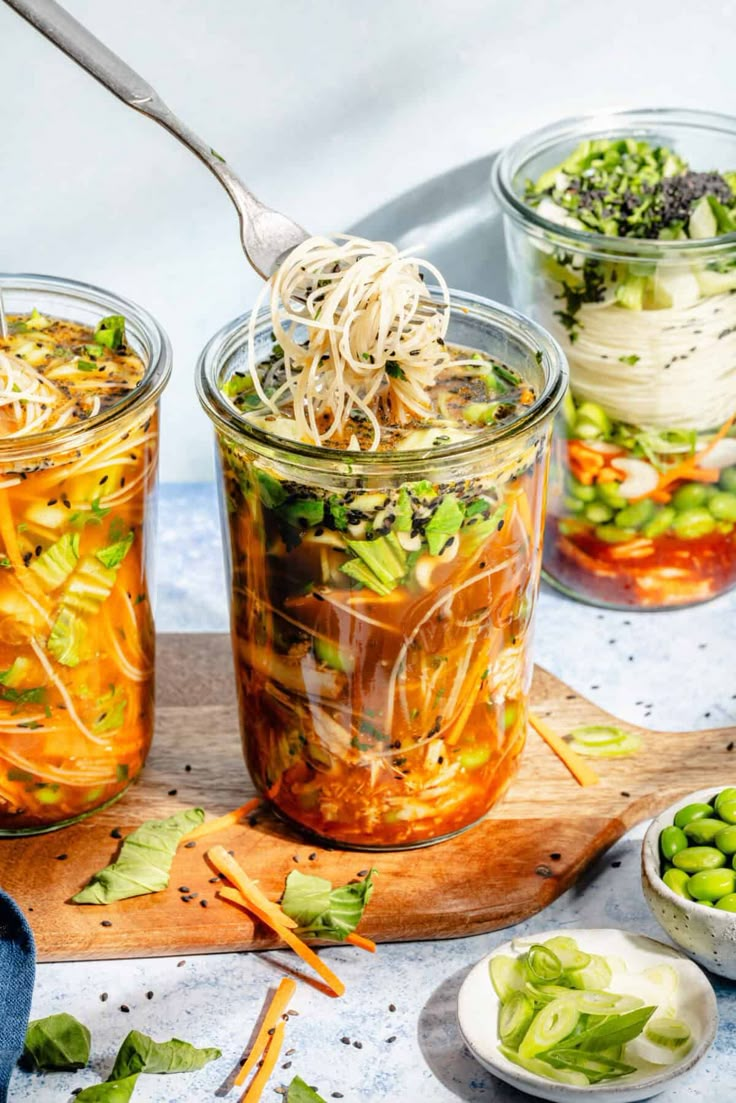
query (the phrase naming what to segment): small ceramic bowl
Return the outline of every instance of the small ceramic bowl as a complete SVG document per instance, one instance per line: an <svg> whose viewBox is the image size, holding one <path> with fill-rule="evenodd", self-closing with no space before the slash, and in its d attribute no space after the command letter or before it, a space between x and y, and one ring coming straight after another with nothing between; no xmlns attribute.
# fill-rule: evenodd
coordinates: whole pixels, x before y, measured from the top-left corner
<svg viewBox="0 0 736 1103"><path fill-rule="evenodd" d="M724 911L684 899L672 891L662 880L659 838L662 830L673 823L675 815L680 808L695 802L711 803L722 787L696 791L666 809L653 820L644 838L642 850L642 885L645 898L654 916L673 941L700 964L712 972L736 981L736 913Z"/></svg>
<svg viewBox="0 0 736 1103"><path fill-rule="evenodd" d="M479 1063L499 1079L528 1094L555 1103L634 1103L654 1096L678 1083L703 1058L715 1039L718 1023L718 1012L713 988L701 970L692 962L672 948L645 936L616 929L566 929L537 933L531 938L513 940L498 947L474 966L464 981L458 996L458 1019L461 1033L467 1046ZM560 934L574 938L583 951L623 959L630 974L656 966L669 965L676 969L679 977L678 1017L684 1017L679 1009L687 1009L686 1019L693 1033L693 1043L688 1053L677 1063L612 1081L581 1087L561 1084L529 1072L506 1059L500 1051L497 1032L499 1000L490 980L488 963L497 955L516 956L534 942L541 942Z"/></svg>

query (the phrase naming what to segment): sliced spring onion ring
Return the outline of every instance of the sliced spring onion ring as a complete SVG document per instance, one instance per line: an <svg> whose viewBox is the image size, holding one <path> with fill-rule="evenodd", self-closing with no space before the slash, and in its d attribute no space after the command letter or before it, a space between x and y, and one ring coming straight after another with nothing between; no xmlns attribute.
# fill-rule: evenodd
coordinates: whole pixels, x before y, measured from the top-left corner
<svg viewBox="0 0 736 1103"><path fill-rule="evenodd" d="M502 1044L498 1047L502 1055L509 1061L542 1078L574 1086L588 1087L590 1082L584 1073L569 1069L562 1068L558 1069L541 1060L532 1058L525 1058L513 1049Z"/></svg>
<svg viewBox="0 0 736 1103"><path fill-rule="evenodd" d="M565 975L570 987L586 990L596 990L605 989L610 985L612 978L612 971L605 958L600 955L590 955L590 961L580 969L567 970Z"/></svg>
<svg viewBox="0 0 736 1103"><path fill-rule="evenodd" d="M514 992L506 1003L502 1004L499 1012L498 1029L501 1040L504 1044L516 1049L522 1041L535 1015L535 1010L532 1001L524 992Z"/></svg>
<svg viewBox="0 0 736 1103"><path fill-rule="evenodd" d="M563 968L561 961L555 952L546 945L534 944L530 948L526 955L525 964L528 977L532 982L551 983L557 980L562 976Z"/></svg>
<svg viewBox="0 0 736 1103"><path fill-rule="evenodd" d="M572 1001L565 998L560 998L552 1001L538 1012L528 1029L519 1047L519 1054L525 1058L533 1058L553 1048L566 1039L576 1028L580 1019L580 1013Z"/></svg>
<svg viewBox="0 0 736 1103"><path fill-rule="evenodd" d="M503 955L499 955L491 959L489 965L490 978L495 991L502 1004L507 1002L514 993L524 989L526 977L521 959Z"/></svg>
<svg viewBox="0 0 736 1103"><path fill-rule="evenodd" d="M691 1034L690 1028L682 1020L665 1018L658 1018L649 1021L644 1032L647 1039L657 1045L672 1049L678 1049L690 1042Z"/></svg>
<svg viewBox="0 0 736 1103"><path fill-rule="evenodd" d="M566 738L566 742L579 754L594 757L621 757L636 753L642 747L642 737L636 733L627 731L619 727L603 725L590 725L574 728Z"/></svg>

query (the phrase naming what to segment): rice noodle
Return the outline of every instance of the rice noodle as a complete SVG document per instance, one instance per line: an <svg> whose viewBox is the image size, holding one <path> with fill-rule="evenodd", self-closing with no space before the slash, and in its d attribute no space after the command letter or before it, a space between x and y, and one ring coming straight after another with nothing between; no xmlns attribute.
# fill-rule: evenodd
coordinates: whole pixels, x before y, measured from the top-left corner
<svg viewBox="0 0 736 1103"><path fill-rule="evenodd" d="M275 414L289 413L302 440L319 445L343 438L352 416L361 415L369 422L373 435L370 451L379 448L382 422L403 425L433 414L430 392L444 368L460 363L443 344L449 321L449 290L440 272L428 262L400 253L393 245L339 234L335 239L314 236L292 251L263 290L251 315L248 339L249 366L255 389L262 402ZM255 340L259 308L270 295L273 335L283 350L283 383L269 396L260 375L256 359ZM424 268L440 286L441 300L432 307L420 272ZM353 435L348 444L353 450L361 444ZM306 330L306 342L296 336L298 330Z"/></svg>

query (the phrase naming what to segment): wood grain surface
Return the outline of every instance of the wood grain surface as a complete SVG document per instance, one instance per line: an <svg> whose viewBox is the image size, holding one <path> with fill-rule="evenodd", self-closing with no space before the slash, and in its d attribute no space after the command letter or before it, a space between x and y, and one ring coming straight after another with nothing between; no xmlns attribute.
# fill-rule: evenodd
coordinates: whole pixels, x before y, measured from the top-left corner
<svg viewBox="0 0 736 1103"><path fill-rule="evenodd" d="M259 813L257 826L237 825L218 836L273 899L282 891L286 874L294 865L342 884L372 865L378 870L377 886L360 931L379 942L469 935L511 925L539 911L575 882L584 869L629 827L692 790L734 782L736 755L728 752L734 729L694 733L653 733L624 724L645 737L642 751L632 758L594 761L602 782L582 789L537 735L530 731L521 769L507 796L479 825L452 840L420 850L372 854L327 849L295 835L266 812ZM157 731L144 775L118 803L79 824L54 833L0 841L0 885L14 896L30 918L41 961L151 956L268 948L275 944L272 934L217 898L203 854L213 837L177 854L168 891L107 906L74 906L67 902L92 873L114 859L119 844L110 834L116 827L124 834L147 819L158 818L197 804L217 816L242 804L254 791L243 764L238 729L229 640L224 634L161 635L159 639ZM536 668L532 698L533 709L562 735L578 724L610 723L612 718L545 671ZM199 896L182 904L179 886Z"/></svg>

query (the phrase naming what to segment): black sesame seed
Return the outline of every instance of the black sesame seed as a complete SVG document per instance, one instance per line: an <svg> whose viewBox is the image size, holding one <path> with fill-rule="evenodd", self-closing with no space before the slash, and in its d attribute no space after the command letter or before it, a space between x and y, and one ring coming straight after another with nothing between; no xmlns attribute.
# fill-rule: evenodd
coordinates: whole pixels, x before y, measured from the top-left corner
<svg viewBox="0 0 736 1103"><path fill-rule="evenodd" d="M109 997L107 992L102 992L99 997L101 1002L105 1002L107 1001Z"/></svg>
<svg viewBox="0 0 736 1103"><path fill-rule="evenodd" d="M184 847L188 849L195 848L197 844L196 845L196 841L192 840L184 844Z"/></svg>
<svg viewBox="0 0 736 1103"><path fill-rule="evenodd" d="M549 856L551 860L555 861L559 861L561 858L561 853L559 852L554 852L549 854Z"/></svg>
<svg viewBox="0 0 736 1103"><path fill-rule="evenodd" d="M168 791L168 795L173 797L177 795L178 790L176 789L172 789Z"/></svg>
<svg viewBox="0 0 736 1103"><path fill-rule="evenodd" d="M363 1047L362 1042L358 1041L355 1041L352 1043L354 1048L358 1049L362 1049Z"/></svg>
<svg viewBox="0 0 736 1103"><path fill-rule="evenodd" d="M340 1040L344 1045L350 1045L350 1038L346 1036L342 1036Z"/></svg>
<svg viewBox="0 0 736 1103"><path fill-rule="evenodd" d="M200 900L200 905L203 909L208 907L208 903L207 899L204 899Z"/></svg>
<svg viewBox="0 0 736 1103"><path fill-rule="evenodd" d="M146 998L151 1001L154 997L154 993L153 991L149 991L146 994Z"/></svg>
<svg viewBox="0 0 736 1103"><path fill-rule="evenodd" d="M110 833L110 837L114 839L122 839L122 834L119 828L115 827Z"/></svg>
<svg viewBox="0 0 736 1103"><path fill-rule="evenodd" d="M190 892L190 891L189 887L185 886L181 886L177 889L179 893L186 894Z"/></svg>
<svg viewBox="0 0 736 1103"><path fill-rule="evenodd" d="M390 1012L395 1012L396 1008L395 1004L391 1003L388 1006L389 1013Z"/></svg>
<svg viewBox="0 0 736 1103"><path fill-rule="evenodd" d="M128 1005L124 1004L120 1005L120 1011L124 1013L129 1013L130 1009Z"/></svg>
<svg viewBox="0 0 736 1103"><path fill-rule="evenodd" d="M68 856L65 852L56 856L56 860L60 861L64 861L67 860Z"/></svg>
<svg viewBox="0 0 736 1103"><path fill-rule="evenodd" d="M396 1041L397 1036L393 1035L386 1039L387 1044L390 1044Z"/></svg>
<svg viewBox="0 0 736 1103"><path fill-rule="evenodd" d="M617 869L621 867L621 863L622 864L620 860L615 860L611 862L611 868Z"/></svg>
<svg viewBox="0 0 736 1103"><path fill-rule="evenodd" d="M191 772L192 768L190 764L186 764L184 768L185 770L185 772Z"/></svg>
<svg viewBox="0 0 736 1103"><path fill-rule="evenodd" d="M108 928L113 926L112 921L105 919L107 920L102 920L100 925L103 927Z"/></svg>

